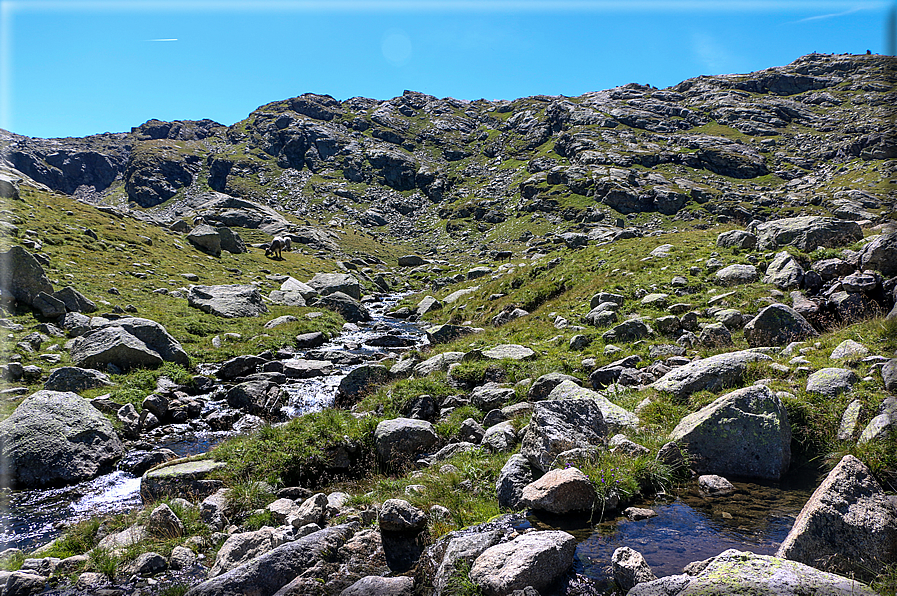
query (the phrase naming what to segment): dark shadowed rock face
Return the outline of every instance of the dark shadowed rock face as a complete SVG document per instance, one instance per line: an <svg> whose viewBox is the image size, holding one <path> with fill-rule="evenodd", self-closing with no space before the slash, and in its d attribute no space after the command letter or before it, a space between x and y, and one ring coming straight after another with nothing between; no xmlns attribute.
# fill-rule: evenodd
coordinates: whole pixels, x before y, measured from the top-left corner
<svg viewBox="0 0 897 596"><path fill-rule="evenodd" d="M8 463L8 478L15 487L40 487L72 483L93 478L123 455L123 447L110 422L86 400L73 393L42 390L26 398L10 416L0 424L0 454Z"/></svg>

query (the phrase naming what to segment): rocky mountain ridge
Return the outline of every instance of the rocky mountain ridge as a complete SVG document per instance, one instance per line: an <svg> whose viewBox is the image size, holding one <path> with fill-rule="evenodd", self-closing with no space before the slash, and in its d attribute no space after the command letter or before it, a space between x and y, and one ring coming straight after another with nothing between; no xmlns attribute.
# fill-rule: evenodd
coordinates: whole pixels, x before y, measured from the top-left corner
<svg viewBox="0 0 897 596"><path fill-rule="evenodd" d="M502 241L514 235L514 219L527 217L567 229L625 216L640 223L654 213L686 220L739 221L830 211L843 218L876 220L894 209L893 160L897 153L893 124L897 99L894 57L810 54L788 65L744 75L700 76L663 90L635 83L574 97L536 96L507 101L441 99L413 91L387 101L356 97L341 102L327 95L306 94L262 106L230 127L209 120L164 122L153 119L125 133L109 133L82 138L36 139L2 131L2 165L54 190L91 202L132 207L133 214L167 224L194 213L196 205L223 194L260 203L312 224L355 225L402 240L416 237L425 243Z"/></svg>

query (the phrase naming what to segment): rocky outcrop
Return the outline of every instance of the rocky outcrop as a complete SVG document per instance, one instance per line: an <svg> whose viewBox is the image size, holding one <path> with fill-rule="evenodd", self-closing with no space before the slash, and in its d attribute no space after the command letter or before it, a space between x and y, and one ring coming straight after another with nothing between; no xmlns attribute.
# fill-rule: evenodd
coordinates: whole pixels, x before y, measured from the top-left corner
<svg viewBox="0 0 897 596"><path fill-rule="evenodd" d="M727 476L734 475L754 478L778 480L787 472L791 457L791 429L785 408L781 401L771 390L764 386L750 386L725 395L700 410L683 418L670 435L670 440L681 445L690 457L692 468L699 472Z"/></svg>
<svg viewBox="0 0 897 596"><path fill-rule="evenodd" d="M41 487L73 483L93 478L123 455L123 447L110 422L86 400L73 393L42 390L27 397L6 420L0 423L0 455L5 463L4 470L8 484L19 487Z"/></svg>

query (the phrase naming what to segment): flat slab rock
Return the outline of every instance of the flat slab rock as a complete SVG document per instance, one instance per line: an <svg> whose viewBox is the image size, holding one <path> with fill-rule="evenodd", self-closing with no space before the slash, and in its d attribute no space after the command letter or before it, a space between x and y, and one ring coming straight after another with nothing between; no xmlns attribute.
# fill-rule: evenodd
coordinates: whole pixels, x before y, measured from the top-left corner
<svg viewBox="0 0 897 596"><path fill-rule="evenodd" d="M730 549L707 561L690 564L691 569L703 567L696 575L675 575L635 585L626 596L721 596L732 594L742 594L754 596L873 596L877 593L861 582L821 571L804 564L775 557Z"/></svg>
<svg viewBox="0 0 897 596"><path fill-rule="evenodd" d="M191 286L188 296L188 305L206 312L225 318L234 318L258 316L268 312L258 288L253 285L232 285L200 286Z"/></svg>
<svg viewBox="0 0 897 596"><path fill-rule="evenodd" d="M536 353L531 349L524 346L513 344L502 344L486 350L482 352L483 357L490 359L497 360L507 359L512 360L529 360L536 357Z"/></svg>
<svg viewBox="0 0 897 596"><path fill-rule="evenodd" d="M684 398L698 391L706 390L715 391L728 387L733 387L740 384L748 362L772 359L768 356L762 353L749 350L720 354L692 362L688 364L673 369L650 386L657 390L671 393L677 398Z"/></svg>

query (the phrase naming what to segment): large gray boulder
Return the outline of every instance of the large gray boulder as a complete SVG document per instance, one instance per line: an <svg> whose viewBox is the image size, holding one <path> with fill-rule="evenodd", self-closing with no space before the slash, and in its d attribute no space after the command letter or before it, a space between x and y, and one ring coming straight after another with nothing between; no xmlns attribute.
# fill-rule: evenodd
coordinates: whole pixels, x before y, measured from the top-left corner
<svg viewBox="0 0 897 596"><path fill-rule="evenodd" d="M287 394L278 384L270 380L259 379L242 382L229 389L225 395L225 399L230 406L250 414L269 419L277 420L283 417L282 408L285 404Z"/></svg>
<svg viewBox="0 0 897 596"><path fill-rule="evenodd" d="M602 339L607 343L619 341L623 341L627 342L641 340L651 335L651 330L643 320L639 319L630 319L615 326L603 334Z"/></svg>
<svg viewBox="0 0 897 596"><path fill-rule="evenodd" d="M405 500L401 499L388 499L383 503L378 512L378 521L381 531L392 532L419 532L425 528L428 519L425 513Z"/></svg>
<svg viewBox="0 0 897 596"><path fill-rule="evenodd" d="M286 543L223 574L194 586L187 592L187 596L245 596L249 595L268 596L272 595L317 563L328 559L349 540L358 528L358 524L344 524L327 528L313 533L294 541Z"/></svg>
<svg viewBox="0 0 897 596"><path fill-rule="evenodd" d="M718 391L725 388L734 387L741 384L748 363L763 360L772 360L768 355L748 350L720 354L695 361L673 369L651 385L656 390L672 393L677 399L686 398L693 393L706 390L711 391Z"/></svg>
<svg viewBox="0 0 897 596"><path fill-rule="evenodd" d="M78 367L102 369L111 364L122 370L129 370L133 368L154 368L166 361L188 367L191 360L180 344L166 330L161 324L148 319L129 317L108 322L76 338L72 344L70 354L73 361Z"/></svg>
<svg viewBox="0 0 897 596"><path fill-rule="evenodd" d="M223 226L216 229L220 238L220 246L221 250L229 252L233 254L240 254L248 252L248 250L239 234L228 227Z"/></svg>
<svg viewBox="0 0 897 596"><path fill-rule="evenodd" d="M803 282L804 274L804 270L798 262L791 254L786 251L781 251L775 255L774 259L768 266L763 279L763 283L773 284L780 289L786 289L799 288Z"/></svg>
<svg viewBox="0 0 897 596"><path fill-rule="evenodd" d="M209 577L214 578L262 555L287 542L287 535L282 528L264 527L256 531L242 532L231 534L220 547L216 555L214 564L209 572Z"/></svg>
<svg viewBox="0 0 897 596"><path fill-rule="evenodd" d="M318 273L311 279L306 284L317 291L320 295L324 296L338 292L345 294L357 300L361 300L361 287L359 281L353 276L349 274L337 273Z"/></svg>
<svg viewBox="0 0 897 596"><path fill-rule="evenodd" d="M620 547L615 550L611 560L614 578L617 583L624 593L629 591L637 584L656 580L656 577L642 555L638 552L628 547Z"/></svg>
<svg viewBox="0 0 897 596"><path fill-rule="evenodd" d="M542 375L535 380L528 391L528 399L533 402L542 400L547 398L553 389L565 381L569 381L579 385L580 382L578 378L558 372L553 372Z"/></svg>
<svg viewBox="0 0 897 596"><path fill-rule="evenodd" d="M876 592L856 580L820 571L804 564L775 557L730 549L709 560L698 563L700 570L688 575L674 575L635 585L626 596L727 596L731 595L770 596L874 596Z"/></svg>
<svg viewBox="0 0 897 596"><path fill-rule="evenodd" d="M5 462L6 483L19 487L41 487L73 483L93 478L123 455L123 447L109 420L86 400L74 393L41 390L26 398L7 419L0 423L0 460Z"/></svg>
<svg viewBox="0 0 897 596"><path fill-rule="evenodd" d="M759 312L757 316L747 323L744 328L744 335L750 347L773 346L782 346L794 341L802 341L819 334L806 319L793 309L783 304L771 304Z"/></svg>
<svg viewBox="0 0 897 596"><path fill-rule="evenodd" d="M195 461L173 461L163 466L152 469L144 473L141 479L140 493L145 502L156 501L165 496L175 496L190 495L192 499L204 499L223 487L223 481L208 479L208 476L226 466L225 462L216 462L212 460L199 460Z"/></svg>
<svg viewBox="0 0 897 596"><path fill-rule="evenodd" d="M284 292L297 292L306 300L310 300L319 295L318 291L306 284L292 277L289 277L281 283L280 290Z"/></svg>
<svg viewBox="0 0 897 596"><path fill-rule="evenodd" d="M412 596L414 580L410 577L404 576L393 577L373 576L365 576L343 590L338 596Z"/></svg>
<svg viewBox="0 0 897 596"><path fill-rule="evenodd" d="M456 575L460 571L459 567L466 564L468 566L487 549L503 541L504 531L497 529L483 531L474 531L465 534L453 533L440 540L432 551L443 550L443 542L449 542L444 547L444 554L433 575L433 596L441 596L445 593L450 593L449 586Z"/></svg>
<svg viewBox="0 0 897 596"><path fill-rule="evenodd" d="M891 277L897 275L897 232L890 232L892 233L882 234L864 246L860 252L859 261L861 270L870 269L878 270L886 277Z"/></svg>
<svg viewBox="0 0 897 596"><path fill-rule="evenodd" d="M427 359L415 365L412 373L417 377L423 377L437 371L446 372L450 365L461 361L464 356L464 352L443 352Z"/></svg>
<svg viewBox="0 0 897 596"><path fill-rule="evenodd" d="M715 279L718 284L725 286L732 286L753 283L759 279L759 274L757 270L753 265L741 264L734 264L723 268L716 272Z"/></svg>
<svg viewBox="0 0 897 596"><path fill-rule="evenodd" d="M890 396L885 398L879 409L878 413L868 424L861 433L858 444L862 445L870 441L884 440L892 435L897 435L897 397Z"/></svg>
<svg viewBox="0 0 897 596"><path fill-rule="evenodd" d="M109 377L104 373L91 369L86 369L75 367L60 367L62 368L53 369L44 385L45 390L68 392L79 392L95 388L114 385Z"/></svg>
<svg viewBox="0 0 897 596"><path fill-rule="evenodd" d="M600 409L594 399L577 399L545 400L534 404L533 413L522 442L521 453L534 468L542 472L547 472L558 455L572 449L603 445L606 441L608 430Z"/></svg>
<svg viewBox="0 0 897 596"><path fill-rule="evenodd" d="M474 561L469 573L469 578L489 596L505 596L516 590L521 590L530 586L539 591L544 590L567 572L573 562L576 540L572 535L561 531L537 531L521 535L511 541L488 548Z"/></svg>
<svg viewBox="0 0 897 596"><path fill-rule="evenodd" d="M860 379L855 372L849 369L837 368L825 368L811 374L807 379L806 392L813 393L829 398L834 398L843 393L850 390Z"/></svg>
<svg viewBox="0 0 897 596"><path fill-rule="evenodd" d="M186 237L191 244L202 251L215 256L220 256L222 248L221 237L217 229L207 224L201 224L193 229Z"/></svg>
<svg viewBox="0 0 897 596"><path fill-rule="evenodd" d="M804 216L771 221L757 225L755 232L758 238L758 250L776 250L785 246L793 246L805 252L811 252L820 247L831 248L847 245L863 239L862 229L857 222L816 216Z"/></svg>
<svg viewBox="0 0 897 596"><path fill-rule="evenodd" d="M377 426L374 435L376 450L379 460L387 465L401 464L405 463L415 456L433 447L439 441L433 426L430 422L422 420L402 418L381 421Z"/></svg>
<svg viewBox="0 0 897 596"><path fill-rule="evenodd" d="M596 490L587 476L576 467L550 470L539 479L524 487L522 494L521 501L524 507L560 515L576 512L589 512L596 506L597 498Z"/></svg>
<svg viewBox="0 0 897 596"><path fill-rule="evenodd" d="M376 364L367 364L356 367L340 380L337 390L337 396L336 400L338 406L348 406L355 403L361 396L376 386L389 381L389 369L382 365Z"/></svg>
<svg viewBox="0 0 897 596"><path fill-rule="evenodd" d="M188 305L207 313L226 318L252 317L269 312L263 301L262 296L257 287L250 285L232 285L199 286L197 285L191 286L188 295Z"/></svg>
<svg viewBox="0 0 897 596"><path fill-rule="evenodd" d="M13 246L7 251L0 254L0 296L10 296L18 302L26 305L31 306L39 293L53 294L53 288L42 267L32 254L20 246Z"/></svg>
<svg viewBox="0 0 897 596"><path fill-rule="evenodd" d="M743 230L733 230L719 234L716 241L716 245L721 248L736 248L746 250L751 250L756 247L757 237L753 234Z"/></svg>
<svg viewBox="0 0 897 596"><path fill-rule="evenodd" d="M804 563L825 571L857 575L861 578L871 579L888 564L897 560L897 510L868 468L854 456L846 455L819 486L801 511L791 530L777 552L776 556Z"/></svg>
<svg viewBox="0 0 897 596"><path fill-rule="evenodd" d="M313 306L326 308L335 311L347 321L352 323L367 321L371 320L371 315L367 308L351 296L340 291L336 291L321 296L313 302Z"/></svg>
<svg viewBox="0 0 897 596"><path fill-rule="evenodd" d="M689 454L692 468L701 473L778 480L788 471L791 455L791 430L786 409L780 399L767 387L758 385L742 388L721 397L702 409L683 418L670 435L670 441L677 443Z"/></svg>

